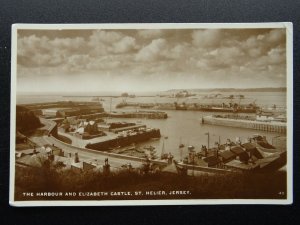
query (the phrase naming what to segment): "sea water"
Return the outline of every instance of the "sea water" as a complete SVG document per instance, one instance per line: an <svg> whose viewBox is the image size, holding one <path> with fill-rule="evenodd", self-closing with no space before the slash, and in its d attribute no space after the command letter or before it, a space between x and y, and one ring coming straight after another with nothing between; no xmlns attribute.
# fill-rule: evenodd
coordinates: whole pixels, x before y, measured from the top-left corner
<svg viewBox="0 0 300 225"><path fill-rule="evenodd" d="M284 135L278 133L261 131L239 128L201 124L201 118L207 115L218 114L209 112L193 111L160 110L165 112L169 115L167 119L118 118L108 118L106 122L131 122L144 124L148 127L160 129L162 137L159 139L151 140L146 143L138 144L142 148L151 145L155 147L159 156L162 150L165 153L171 153L178 159L187 155L187 147L191 145L194 146L196 151L200 151L202 144L213 148L217 142L225 143L228 138L234 142L238 136L242 142L246 140L254 134L259 134L266 137L271 144L275 137ZM103 106L106 111L133 111L142 110L135 107L116 109L116 105L122 101L142 103L172 103L176 102L195 103L213 103L218 104L222 102L228 103L233 100L225 99L205 99L201 96L179 99L167 97L160 97L149 94L149 97L122 98L123 97L99 97ZM258 105L265 108L271 108L275 103L278 108L286 109L286 93L282 92L251 92L247 93L242 93L246 99L236 100L243 105L243 101L254 102ZM92 101L92 96L87 94L86 96L74 96L52 95L48 94L44 95L31 95L21 95L17 96L17 104L40 103L58 101ZM181 143L186 146L182 149L178 148ZM227 96L232 93L226 93Z"/></svg>

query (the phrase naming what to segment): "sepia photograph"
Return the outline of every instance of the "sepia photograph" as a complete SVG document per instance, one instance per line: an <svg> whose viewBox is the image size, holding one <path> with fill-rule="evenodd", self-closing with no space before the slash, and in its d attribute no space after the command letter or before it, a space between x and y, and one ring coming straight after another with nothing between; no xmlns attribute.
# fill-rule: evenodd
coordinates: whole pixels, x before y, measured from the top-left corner
<svg viewBox="0 0 300 225"><path fill-rule="evenodd" d="M293 199L292 185L293 167L292 123L293 119L293 70L292 42L293 30L291 23L259 23L221 24L15 24L12 28L10 181L10 204L14 206L105 205L175 205L198 204L291 204Z"/></svg>

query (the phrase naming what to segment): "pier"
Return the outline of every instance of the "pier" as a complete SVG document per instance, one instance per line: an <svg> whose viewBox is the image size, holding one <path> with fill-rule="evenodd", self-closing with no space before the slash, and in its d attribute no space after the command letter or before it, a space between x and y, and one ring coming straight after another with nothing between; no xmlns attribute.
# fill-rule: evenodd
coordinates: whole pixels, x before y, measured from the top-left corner
<svg viewBox="0 0 300 225"><path fill-rule="evenodd" d="M118 104L117 104L116 108L134 107L137 108L146 108L156 110L183 110L194 111L215 112L240 113L256 113L256 112L261 109L257 106L255 105L240 105L229 103L231 104L217 104L207 103L203 104L197 103L184 103L186 102L181 103L173 102L175 103L168 102L170 103L148 103L128 102L124 102L124 101Z"/></svg>
<svg viewBox="0 0 300 225"><path fill-rule="evenodd" d="M158 111L139 111L137 112L131 112L113 113L109 113L108 116L114 118L139 118L156 119L164 119L168 118L168 117L167 113Z"/></svg>
<svg viewBox="0 0 300 225"><path fill-rule="evenodd" d="M218 118L211 116L207 116L202 118L202 123L205 124L216 125L234 127L251 129L265 131L269 132L286 133L286 123L280 122L264 122L252 120L231 119L227 118Z"/></svg>

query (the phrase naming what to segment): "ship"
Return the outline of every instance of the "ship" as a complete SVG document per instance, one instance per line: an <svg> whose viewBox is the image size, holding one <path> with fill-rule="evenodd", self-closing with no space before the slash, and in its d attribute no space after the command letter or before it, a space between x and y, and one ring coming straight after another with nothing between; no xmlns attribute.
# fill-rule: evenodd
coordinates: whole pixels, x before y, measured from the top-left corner
<svg viewBox="0 0 300 225"><path fill-rule="evenodd" d="M143 104L139 104L139 107L142 108L152 108L156 105L149 103L151 104L145 104L147 103Z"/></svg>
<svg viewBox="0 0 300 225"><path fill-rule="evenodd" d="M198 106L193 109L199 111L216 112L220 112L237 113L257 113L257 112L260 108L255 105L243 106L239 106L235 105L231 107L214 106L206 105L204 106Z"/></svg>
<svg viewBox="0 0 300 225"><path fill-rule="evenodd" d="M197 108L197 111L201 111L214 112L226 112L230 113L229 112L231 113L236 112L233 108L229 108L217 107L204 106L202 107Z"/></svg>

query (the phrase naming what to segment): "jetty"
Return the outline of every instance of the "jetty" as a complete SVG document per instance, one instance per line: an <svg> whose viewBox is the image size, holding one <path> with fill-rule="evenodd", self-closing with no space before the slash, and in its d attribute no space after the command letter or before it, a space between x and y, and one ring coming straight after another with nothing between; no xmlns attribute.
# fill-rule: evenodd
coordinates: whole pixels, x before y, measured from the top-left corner
<svg viewBox="0 0 300 225"><path fill-rule="evenodd" d="M201 123L205 124L234 127L250 129L265 131L272 132L282 133L286 134L287 124L284 122L272 121L264 122L266 121L247 120L228 118L221 118L210 115L211 116L206 116L201 119Z"/></svg>

